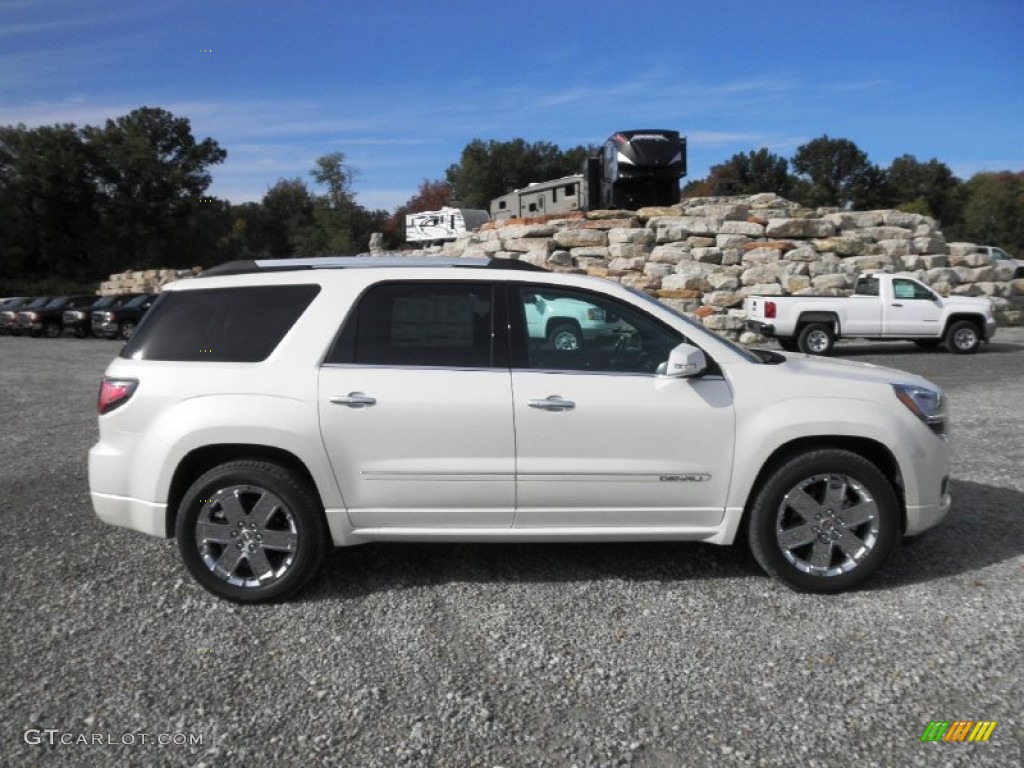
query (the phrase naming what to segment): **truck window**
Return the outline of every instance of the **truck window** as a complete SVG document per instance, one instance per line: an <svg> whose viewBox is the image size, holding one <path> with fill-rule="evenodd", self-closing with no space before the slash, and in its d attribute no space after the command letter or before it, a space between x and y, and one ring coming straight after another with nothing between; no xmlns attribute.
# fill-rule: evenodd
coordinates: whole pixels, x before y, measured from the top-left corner
<svg viewBox="0 0 1024 768"><path fill-rule="evenodd" d="M894 297L898 299L905 299L930 300L934 299L934 295L925 287L915 282L909 280L895 279L893 283Z"/></svg>
<svg viewBox="0 0 1024 768"><path fill-rule="evenodd" d="M857 281L854 291L855 295L872 296L876 297L880 295L879 278L862 278Z"/></svg>

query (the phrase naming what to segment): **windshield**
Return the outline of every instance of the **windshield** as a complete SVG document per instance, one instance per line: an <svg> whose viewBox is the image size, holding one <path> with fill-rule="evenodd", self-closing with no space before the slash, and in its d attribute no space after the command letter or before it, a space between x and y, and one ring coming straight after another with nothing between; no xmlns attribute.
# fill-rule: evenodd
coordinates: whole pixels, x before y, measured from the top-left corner
<svg viewBox="0 0 1024 768"><path fill-rule="evenodd" d="M705 332L714 333L717 339L746 360L753 363L767 362L758 355L755 355L752 351L721 335L708 330L691 318L642 291L629 286L622 286L647 303L668 311L691 327L697 328Z"/></svg>
<svg viewBox="0 0 1024 768"><path fill-rule="evenodd" d="M125 308L136 308L140 306L151 298L147 295L141 295L134 298L125 304L124 305Z"/></svg>
<svg viewBox="0 0 1024 768"><path fill-rule="evenodd" d="M68 297L57 297L50 300L49 303L44 305L48 308L55 308L61 306L68 301Z"/></svg>
<svg viewBox="0 0 1024 768"><path fill-rule="evenodd" d="M44 306L51 300L45 297L41 297L34 300L26 306L29 309L39 308Z"/></svg>
<svg viewBox="0 0 1024 768"><path fill-rule="evenodd" d="M118 297L114 296L108 296L100 299L93 304L93 309L100 309L112 306L117 301Z"/></svg>

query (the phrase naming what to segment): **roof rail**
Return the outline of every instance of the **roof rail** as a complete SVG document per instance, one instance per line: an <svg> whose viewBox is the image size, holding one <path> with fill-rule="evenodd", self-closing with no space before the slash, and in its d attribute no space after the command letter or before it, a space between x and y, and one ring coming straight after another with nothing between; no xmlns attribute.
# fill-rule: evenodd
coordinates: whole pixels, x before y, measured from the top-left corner
<svg viewBox="0 0 1024 768"><path fill-rule="evenodd" d="M504 269L547 272L545 268L528 262L504 258L381 257L342 256L338 257L322 257L258 260L238 260L226 262L203 271L198 277L206 277L313 269L389 268L394 267L447 267Z"/></svg>

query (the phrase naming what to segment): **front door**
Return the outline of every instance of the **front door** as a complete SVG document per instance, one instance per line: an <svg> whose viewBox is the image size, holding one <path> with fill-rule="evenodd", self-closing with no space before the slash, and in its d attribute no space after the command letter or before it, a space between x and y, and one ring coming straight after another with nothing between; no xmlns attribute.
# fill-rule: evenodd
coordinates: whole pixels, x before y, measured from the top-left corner
<svg viewBox="0 0 1024 768"><path fill-rule="evenodd" d="M893 295L885 309L885 335L898 337L915 336L939 336L941 332L942 306L935 295L929 289L913 280L894 278L892 282Z"/></svg>
<svg viewBox="0 0 1024 768"><path fill-rule="evenodd" d="M732 393L725 379L714 374L692 379L658 378L656 370L683 337L644 312L598 293L573 289L519 286L511 302L513 323L521 323L518 344L526 350L513 365L512 384L515 406L517 473L517 528L598 526L652 529L661 526L717 527L723 517L734 447L734 413ZM529 306L539 300L564 309L566 317L551 321L578 328L579 346L555 344L551 334L527 333L525 320Z"/></svg>

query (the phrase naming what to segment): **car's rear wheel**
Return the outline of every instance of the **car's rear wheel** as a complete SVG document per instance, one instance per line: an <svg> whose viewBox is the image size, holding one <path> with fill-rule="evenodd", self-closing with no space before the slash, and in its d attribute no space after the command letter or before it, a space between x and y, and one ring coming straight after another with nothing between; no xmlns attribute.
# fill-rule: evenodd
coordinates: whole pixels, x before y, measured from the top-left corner
<svg viewBox="0 0 1024 768"><path fill-rule="evenodd" d="M831 353L834 343L834 335L831 328L823 323L810 323L802 328L798 337L798 346L801 351L807 354L826 356Z"/></svg>
<svg viewBox="0 0 1024 768"><path fill-rule="evenodd" d="M578 326L574 323L566 321L561 321L552 323L548 330L548 342L551 348L561 351L576 351L582 348L582 333Z"/></svg>
<svg viewBox="0 0 1024 768"><path fill-rule="evenodd" d="M259 460L239 460L220 465L203 474L186 492L178 509L176 539L185 565L195 579L210 592L232 601L250 603L274 601L290 596L300 589L318 569L328 548L329 534L320 504L304 479L291 470L277 464Z"/></svg>
<svg viewBox="0 0 1024 768"><path fill-rule="evenodd" d="M136 323L132 321L125 321L120 324L119 333L120 338L127 341L131 339L134 334L136 327Z"/></svg>
<svg viewBox="0 0 1024 768"><path fill-rule="evenodd" d="M841 449L824 449L797 455L781 465L768 479L755 498L748 522L748 537L752 553L767 573L799 589L818 592L834 592L855 586L873 574L887 558L900 536L899 504L890 482L875 465L859 455Z"/></svg>
<svg viewBox="0 0 1024 768"><path fill-rule="evenodd" d="M981 339L976 325L970 321L962 320L949 325L944 339L946 348L951 352L957 354L970 354L976 352L981 343Z"/></svg>

